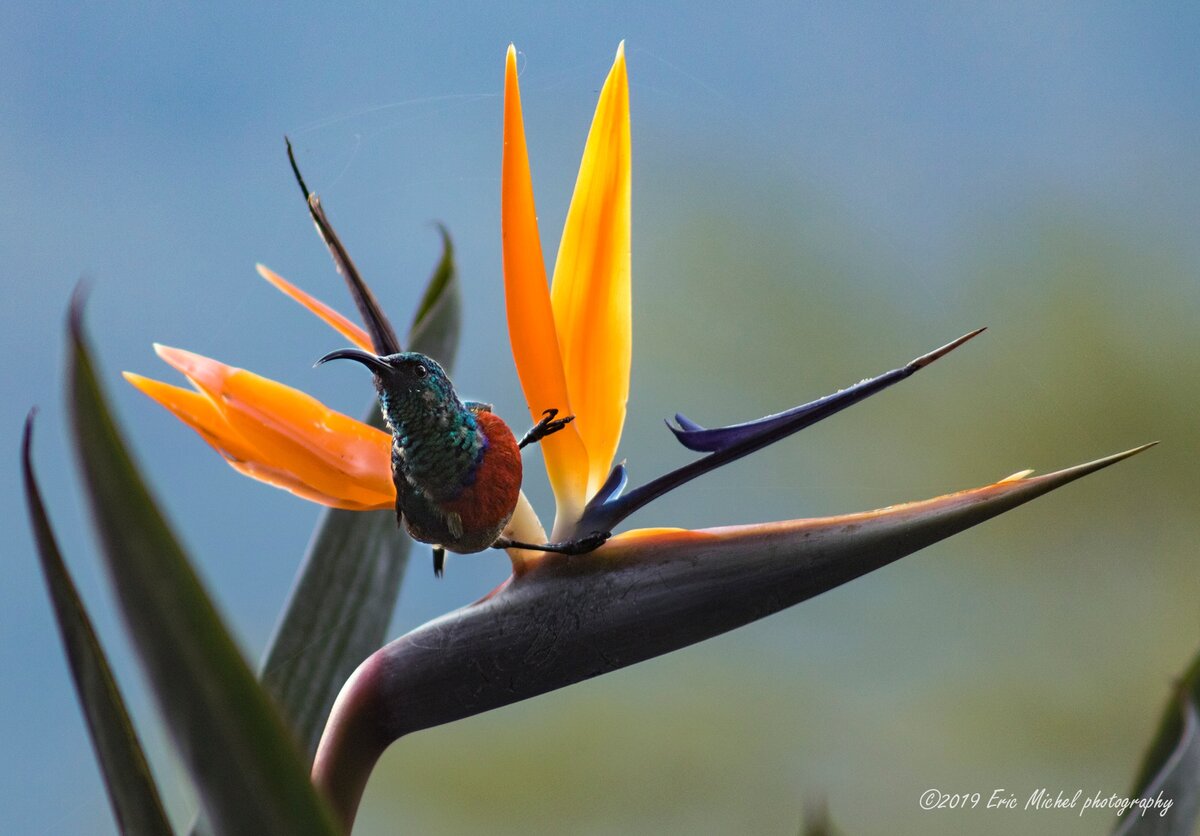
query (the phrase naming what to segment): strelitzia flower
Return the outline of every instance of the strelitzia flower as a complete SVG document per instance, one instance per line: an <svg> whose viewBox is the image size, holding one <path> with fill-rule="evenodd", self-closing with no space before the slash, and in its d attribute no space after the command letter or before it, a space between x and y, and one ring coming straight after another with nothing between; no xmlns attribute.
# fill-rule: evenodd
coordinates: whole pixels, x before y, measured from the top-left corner
<svg viewBox="0 0 1200 836"><path fill-rule="evenodd" d="M1137 449L1037 478L1025 470L984 487L866 513L701 530L666 528L623 531L591 554L568 556L512 550L513 576L480 602L431 622L384 647L363 663L339 695L317 753L313 775L349 828L373 763L391 742L403 735L547 692L702 640L800 602L1146 448ZM576 420L541 444L556 503L553 540L615 529L632 511L709 470L760 449L906 378L983 331L977 329L901 367L812 402L757 421L709 430L679 414L670 429L682 445L704 456L627 492L626 465L612 466L624 424L631 366L631 155L628 82L622 45L600 95L549 284L546 278L525 139L514 48L508 50L505 79L502 204L503 262L510 341L532 419L554 407ZM182 350L157 347L158 354L192 381L195 392L127 374L131 382L189 424L241 472L325 505L362 510L393 507L388 436L284 385ZM384 319L310 195L314 219L355 294L367 331L260 266L259 274L317 314L356 346L384 354L399 349ZM544 530L523 498L510 528L514 539L543 543Z"/></svg>

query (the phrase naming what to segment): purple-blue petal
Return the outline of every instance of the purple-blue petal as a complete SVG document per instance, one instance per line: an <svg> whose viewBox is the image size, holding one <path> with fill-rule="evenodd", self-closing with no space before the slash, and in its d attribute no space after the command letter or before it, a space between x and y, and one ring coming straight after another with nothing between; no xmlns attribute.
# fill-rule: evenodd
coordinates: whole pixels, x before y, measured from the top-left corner
<svg viewBox="0 0 1200 836"><path fill-rule="evenodd" d="M612 531L619 522L656 498L702 474L763 448L876 393L908 377L985 330L980 328L914 360L902 367L861 382L838 392L789 410L754 421L709 430L677 413L676 417L679 427L668 426L684 446L709 455L667 473L622 495L602 489L588 504L575 527L576 533L585 534L594 531ZM618 466L621 470L619 485L623 488L625 476L623 466ZM605 485L614 484L615 468Z"/></svg>
<svg viewBox="0 0 1200 836"><path fill-rule="evenodd" d="M628 483L628 472L623 462L615 465L606 480L590 501L589 505L593 504L602 505L617 499Z"/></svg>
<svg viewBox="0 0 1200 836"><path fill-rule="evenodd" d="M691 432L696 431L704 431L703 427L687 418L681 413L676 413L675 418L676 422L683 430ZM678 435L679 433L668 423L668 427Z"/></svg>
<svg viewBox="0 0 1200 836"><path fill-rule="evenodd" d="M754 443L758 439L769 437L769 443L804 428L908 377L924 366L976 335L984 329L979 329L935 351L916 359L902 367L863 381L838 392L790 409L755 420L722 427L707 429L677 412L675 416L678 427L666 424L683 446L698 452L718 452L735 446Z"/></svg>
<svg viewBox="0 0 1200 836"><path fill-rule="evenodd" d="M780 438L800 430L898 382L917 370L907 366L864 381L835 393L785 411L743 423L714 428L706 428L677 414L676 419L680 426L667 425L678 441L688 449L699 452L716 452L753 441L767 435Z"/></svg>

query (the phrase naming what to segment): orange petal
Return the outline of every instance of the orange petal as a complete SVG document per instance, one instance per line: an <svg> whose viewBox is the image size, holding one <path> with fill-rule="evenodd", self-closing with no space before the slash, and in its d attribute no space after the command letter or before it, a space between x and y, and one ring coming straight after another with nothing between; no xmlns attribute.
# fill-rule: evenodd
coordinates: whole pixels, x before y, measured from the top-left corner
<svg viewBox="0 0 1200 836"><path fill-rule="evenodd" d="M574 407L570 400L555 327L538 229L517 77L515 48L509 45L506 62L502 172L502 247L509 335L518 373L532 418L538 420L544 410L553 408L570 415ZM557 505L556 527L574 521L583 507L588 476L588 454L578 432L578 420L540 442Z"/></svg>
<svg viewBox="0 0 1200 836"><path fill-rule="evenodd" d="M329 306L306 293L263 265L259 263L256 268L261 277L266 280L282 292L305 307L357 346L366 351L375 352L372 343L366 331Z"/></svg>
<svg viewBox="0 0 1200 836"><path fill-rule="evenodd" d="M230 426L212 400L203 394L124 371L123 377L137 389L164 407L198 433L208 443L228 459L244 461L261 459L261 454Z"/></svg>
<svg viewBox="0 0 1200 836"><path fill-rule="evenodd" d="M261 481L287 490L301 497L327 506L357 510L392 507L395 497L384 497L374 506L368 506L320 493L294 475L268 466L260 462L261 454L231 427L210 398L203 394L126 372L123 376L135 387L167 409L197 432L203 439L219 452L229 465L239 472Z"/></svg>
<svg viewBox="0 0 1200 836"><path fill-rule="evenodd" d="M572 406L589 458L588 496L592 495L607 477L622 431L628 398L631 360L631 153L628 86L623 42L601 93L590 130L556 260L551 296L562 359Z"/></svg>
<svg viewBox="0 0 1200 836"><path fill-rule="evenodd" d="M252 462L242 462L226 459L227 463L233 468L244 475L286 490L303 499L334 508L357 511L392 509L395 503L394 497L385 499L381 498L371 505L365 505L338 497L323 494L306 485L291 474L273 470L267 466Z"/></svg>
<svg viewBox="0 0 1200 836"><path fill-rule="evenodd" d="M261 453L255 461L275 471L289 473L321 494L366 507L377 507L385 498L394 497L390 466L390 437L386 433L331 410L305 393L200 355L163 346L155 347L161 358L191 379L218 407L223 417L240 436Z"/></svg>

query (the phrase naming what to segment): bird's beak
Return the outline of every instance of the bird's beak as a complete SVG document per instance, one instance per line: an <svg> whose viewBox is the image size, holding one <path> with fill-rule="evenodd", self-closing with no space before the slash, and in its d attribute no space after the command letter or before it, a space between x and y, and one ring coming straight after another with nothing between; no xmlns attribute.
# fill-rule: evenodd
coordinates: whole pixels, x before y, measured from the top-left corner
<svg viewBox="0 0 1200 836"><path fill-rule="evenodd" d="M383 359L371 353L355 348L346 348L333 351L320 358L314 365L320 365L334 359L348 359L361 363L377 375L385 374L390 368Z"/></svg>

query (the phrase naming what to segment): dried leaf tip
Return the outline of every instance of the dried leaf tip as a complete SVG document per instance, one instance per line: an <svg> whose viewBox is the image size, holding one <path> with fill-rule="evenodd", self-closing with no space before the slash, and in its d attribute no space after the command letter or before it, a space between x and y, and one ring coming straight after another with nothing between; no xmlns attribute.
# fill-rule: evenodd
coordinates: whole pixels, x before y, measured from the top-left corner
<svg viewBox="0 0 1200 836"><path fill-rule="evenodd" d="M308 188L299 169L298 164L295 157L294 150L289 138L285 135L285 142L288 159L294 176L303 195L307 202L310 198L312 193Z"/></svg>
<svg viewBox="0 0 1200 836"><path fill-rule="evenodd" d="M943 346L917 358L909 363L909 367L918 369L923 368L977 336L986 330L986 325L970 332Z"/></svg>

